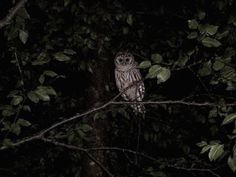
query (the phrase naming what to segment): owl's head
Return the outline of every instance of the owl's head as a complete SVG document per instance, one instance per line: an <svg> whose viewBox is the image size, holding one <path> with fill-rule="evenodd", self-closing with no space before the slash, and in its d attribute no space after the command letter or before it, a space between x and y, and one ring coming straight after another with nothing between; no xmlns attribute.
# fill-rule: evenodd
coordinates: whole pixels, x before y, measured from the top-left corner
<svg viewBox="0 0 236 177"><path fill-rule="evenodd" d="M135 63L134 57L131 53L125 52L121 52L117 53L117 54L115 58L115 65L118 66L122 67L123 66L133 66Z"/></svg>

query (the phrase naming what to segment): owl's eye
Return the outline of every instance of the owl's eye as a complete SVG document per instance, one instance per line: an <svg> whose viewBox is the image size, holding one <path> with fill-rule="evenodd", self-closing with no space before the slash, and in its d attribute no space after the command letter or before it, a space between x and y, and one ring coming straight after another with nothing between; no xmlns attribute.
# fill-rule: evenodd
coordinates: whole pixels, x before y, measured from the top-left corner
<svg viewBox="0 0 236 177"><path fill-rule="evenodd" d="M121 57L119 60L118 58L119 63L123 62L122 61Z"/></svg>
<svg viewBox="0 0 236 177"><path fill-rule="evenodd" d="M127 57L125 61L127 62L130 62L130 59L128 58Z"/></svg>

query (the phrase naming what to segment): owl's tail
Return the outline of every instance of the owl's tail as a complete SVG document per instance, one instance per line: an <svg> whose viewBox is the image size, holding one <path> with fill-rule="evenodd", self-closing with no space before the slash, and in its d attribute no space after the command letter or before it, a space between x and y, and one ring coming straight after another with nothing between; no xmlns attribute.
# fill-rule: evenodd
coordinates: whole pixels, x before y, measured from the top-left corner
<svg viewBox="0 0 236 177"><path fill-rule="evenodd" d="M135 104L137 103L131 105L131 107L132 107L135 114L136 115L138 115L142 117L143 118L145 118L146 109L144 105L140 103Z"/></svg>

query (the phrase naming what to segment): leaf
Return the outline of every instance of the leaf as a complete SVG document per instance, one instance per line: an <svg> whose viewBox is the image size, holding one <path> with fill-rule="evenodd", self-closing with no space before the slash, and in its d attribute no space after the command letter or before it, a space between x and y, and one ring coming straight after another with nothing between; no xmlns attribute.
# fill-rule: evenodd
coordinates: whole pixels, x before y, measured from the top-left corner
<svg viewBox="0 0 236 177"><path fill-rule="evenodd" d="M2 111L2 116L7 117L9 117L15 114L15 111L12 109L6 109Z"/></svg>
<svg viewBox="0 0 236 177"><path fill-rule="evenodd" d="M198 147L203 147L207 145L208 145L206 141L202 141L196 144Z"/></svg>
<svg viewBox="0 0 236 177"><path fill-rule="evenodd" d="M200 153L202 154L209 150L210 148L211 150L211 146L209 145L207 145L203 147Z"/></svg>
<svg viewBox="0 0 236 177"><path fill-rule="evenodd" d="M41 76L40 74L39 80L40 84L43 84L45 80L45 76L42 74Z"/></svg>
<svg viewBox="0 0 236 177"><path fill-rule="evenodd" d="M218 71L222 69L223 67L224 69L225 64L219 61L215 61L213 65L213 69L216 71Z"/></svg>
<svg viewBox="0 0 236 177"><path fill-rule="evenodd" d="M34 91L36 95L37 95L40 100L45 101L50 101L50 98L46 91L47 90L42 89L38 89Z"/></svg>
<svg viewBox="0 0 236 177"><path fill-rule="evenodd" d="M151 62L149 60L145 60L147 61L144 61L139 64L139 68L144 69L149 68L151 66Z"/></svg>
<svg viewBox="0 0 236 177"><path fill-rule="evenodd" d="M42 74L50 77L54 77L59 75L53 71L49 70L47 70L43 72L44 73Z"/></svg>
<svg viewBox="0 0 236 177"><path fill-rule="evenodd" d="M215 34L217 33L215 32L217 32L219 27L217 26L206 24L204 25L199 25L198 30L199 28L200 33L203 34L211 35L211 36Z"/></svg>
<svg viewBox="0 0 236 177"><path fill-rule="evenodd" d="M185 66L188 61L189 61L189 57L186 55L182 56L177 60L177 65L181 67Z"/></svg>
<svg viewBox="0 0 236 177"><path fill-rule="evenodd" d="M206 14L205 12L201 11L199 11L197 15L199 20L203 20L205 18Z"/></svg>
<svg viewBox="0 0 236 177"><path fill-rule="evenodd" d="M45 76L54 77L59 75L53 71L49 70L47 70L43 72L44 73L40 75L39 80L40 83L43 84L45 80Z"/></svg>
<svg viewBox="0 0 236 177"><path fill-rule="evenodd" d="M160 54L156 53L157 54L152 54L151 56L151 60L155 63L161 63L163 59L163 58Z"/></svg>
<svg viewBox="0 0 236 177"><path fill-rule="evenodd" d="M166 81L170 78L171 74L171 71L167 68L162 67L160 71L158 72L157 77L157 81L158 85L160 83L162 83Z"/></svg>
<svg viewBox="0 0 236 177"><path fill-rule="evenodd" d="M16 95L12 98L11 103L11 105L17 106L18 105L23 101L23 97L21 96Z"/></svg>
<svg viewBox="0 0 236 177"><path fill-rule="evenodd" d="M30 91L27 95L27 96L32 102L37 103L39 102L39 98L37 94L33 91Z"/></svg>
<svg viewBox="0 0 236 177"><path fill-rule="evenodd" d="M64 5L65 7L69 5L68 4L72 1L70 0L64 0Z"/></svg>
<svg viewBox="0 0 236 177"><path fill-rule="evenodd" d="M210 37L207 37L202 40L202 44L206 47L210 47L208 48L213 47L219 47L221 44L219 41Z"/></svg>
<svg viewBox="0 0 236 177"><path fill-rule="evenodd" d="M236 157L235 154L233 158L230 156L229 156L227 161L228 165L233 172L236 172Z"/></svg>
<svg viewBox="0 0 236 177"><path fill-rule="evenodd" d="M198 37L198 33L195 31L191 32L187 37L189 39L194 39Z"/></svg>
<svg viewBox="0 0 236 177"><path fill-rule="evenodd" d="M21 8L18 12L17 14L24 19L30 19L30 16L25 8Z"/></svg>
<svg viewBox="0 0 236 177"><path fill-rule="evenodd" d="M36 60L32 61L32 65L42 65L48 63L50 60L50 58L48 58L46 53L42 52L38 55L38 56Z"/></svg>
<svg viewBox="0 0 236 177"><path fill-rule="evenodd" d="M230 123L236 120L236 113L232 113L234 114L230 114L225 117L222 123L222 125L225 125Z"/></svg>
<svg viewBox="0 0 236 177"><path fill-rule="evenodd" d="M17 120L17 124L18 124L25 127L28 127L32 124L28 121L23 119L19 119Z"/></svg>
<svg viewBox="0 0 236 177"><path fill-rule="evenodd" d="M188 27L191 29L197 29L198 27L198 22L194 19L190 20L188 20Z"/></svg>
<svg viewBox="0 0 236 177"><path fill-rule="evenodd" d="M19 135L21 131L21 128L19 124L15 123L14 123L12 124L11 125L11 130L9 130L13 133L17 135Z"/></svg>
<svg viewBox="0 0 236 177"><path fill-rule="evenodd" d="M55 95L57 95L56 91L51 87L49 86L45 87L47 86L38 86L37 88L38 90L42 90L49 95L57 96Z"/></svg>
<svg viewBox="0 0 236 177"><path fill-rule="evenodd" d="M23 108L24 112L25 111L31 112L31 109L29 105L24 105Z"/></svg>
<svg viewBox="0 0 236 177"><path fill-rule="evenodd" d="M83 132L87 132L92 130L92 127L87 124L82 124L80 127L80 128Z"/></svg>
<svg viewBox="0 0 236 177"><path fill-rule="evenodd" d="M208 155L210 161L214 161L218 159L224 152L224 145L220 144L215 144L217 145L212 145Z"/></svg>
<svg viewBox="0 0 236 177"><path fill-rule="evenodd" d="M132 26L133 22L133 17L130 13L127 17L127 20L126 20L129 25Z"/></svg>
<svg viewBox="0 0 236 177"><path fill-rule="evenodd" d="M20 30L19 33L19 37L22 43L25 44L27 42L28 38L28 33L22 30Z"/></svg>
<svg viewBox="0 0 236 177"><path fill-rule="evenodd" d="M10 139L6 138L5 138L2 143L3 146L8 147L12 147L13 145L13 143Z"/></svg>
<svg viewBox="0 0 236 177"><path fill-rule="evenodd" d="M156 78L158 73L162 67L159 65L154 65L150 67L149 70L148 75L147 73L146 78Z"/></svg>
<svg viewBox="0 0 236 177"><path fill-rule="evenodd" d="M210 75L212 70L211 69L211 63L207 62L206 64L205 62L202 68L198 70L198 74L201 76L206 76Z"/></svg>
<svg viewBox="0 0 236 177"><path fill-rule="evenodd" d="M55 54L54 53L54 58L58 61L69 61L71 58L68 56L60 52L59 52Z"/></svg>
<svg viewBox="0 0 236 177"><path fill-rule="evenodd" d="M71 55L75 55L76 53L74 50L70 49L64 49L63 53L66 54Z"/></svg>

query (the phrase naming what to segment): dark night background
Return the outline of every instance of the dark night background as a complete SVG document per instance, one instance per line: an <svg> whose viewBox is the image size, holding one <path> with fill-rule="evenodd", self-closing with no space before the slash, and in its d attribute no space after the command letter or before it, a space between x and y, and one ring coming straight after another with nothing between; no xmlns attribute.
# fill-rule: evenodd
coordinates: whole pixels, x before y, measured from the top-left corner
<svg viewBox="0 0 236 177"><path fill-rule="evenodd" d="M57 0L45 1L28 0L13 17L9 24L0 28L0 177L93 177L97 176L134 177L233 177L236 170L236 115L235 111L236 69L235 51L236 39L236 3L232 0L184 0L180 1L166 0L147 1L103 0L98 1L86 0ZM113 61L116 53L125 50L131 52L137 61L145 81L146 92L144 101L167 101L167 103L158 103L146 106L147 111L144 119L140 120L127 105L111 105L48 131L44 136L49 142L42 137L16 146L16 142L20 142L26 137L31 137L54 124L106 103L118 94L114 78L114 66ZM0 0L0 19L4 19L19 1ZM92 157L101 162L91 166ZM86 151L73 149L70 145L86 149ZM89 149L107 147L106 151ZM184 103L171 104L175 99ZM137 150L138 138L141 142ZM120 97L115 101L123 101Z"/></svg>

